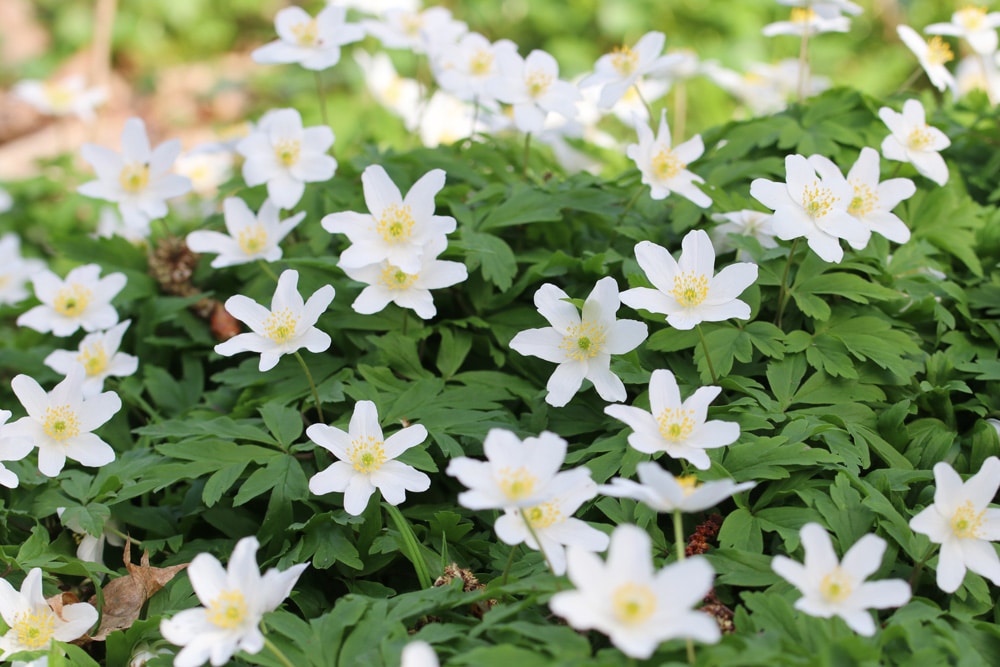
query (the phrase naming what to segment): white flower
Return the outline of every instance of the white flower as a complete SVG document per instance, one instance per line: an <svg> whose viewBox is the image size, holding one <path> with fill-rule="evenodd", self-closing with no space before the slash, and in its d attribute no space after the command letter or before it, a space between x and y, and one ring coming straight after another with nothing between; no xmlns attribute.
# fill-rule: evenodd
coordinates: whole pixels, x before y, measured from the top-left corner
<svg viewBox="0 0 1000 667"><path fill-rule="evenodd" d="M0 304L12 305L18 303L30 295L25 285L29 279L46 268L45 262L39 259L22 257L20 249L20 239L15 233L5 233L0 238Z"/></svg>
<svg viewBox="0 0 1000 667"><path fill-rule="evenodd" d="M556 474L547 488L548 495L545 501L531 507L519 508L506 508L505 514L496 520L494 527L499 539L510 546L524 542L531 550L541 548L556 575L563 575L566 570L565 546L591 551L605 551L610 540L605 533L572 516L584 502L593 498L597 492L597 485L591 478L589 469L583 466ZM527 527L526 522L530 523L537 538L537 542Z"/></svg>
<svg viewBox="0 0 1000 667"><path fill-rule="evenodd" d="M750 306L736 298L756 280L758 268L754 263L738 263L730 265L714 276L715 252L708 234L703 230L692 230L683 237L681 257L676 262L666 249L649 241L643 241L635 246L636 259L654 288L637 287L624 291L621 296L623 302L633 308L664 314L669 325L678 329L691 329L702 321L715 322L732 318L745 319L750 318Z"/></svg>
<svg viewBox="0 0 1000 667"><path fill-rule="evenodd" d="M483 444L486 461L479 461L464 456L451 459L445 473L455 477L469 489L458 496L459 504L472 510L515 508L530 508L545 502L551 495L551 487L565 458L568 443L556 434L546 431L535 437L526 438L523 442L512 432L504 429L494 428L488 432Z"/></svg>
<svg viewBox="0 0 1000 667"><path fill-rule="evenodd" d="M796 94L802 68L798 59L789 58L775 64L755 63L750 65L745 74L726 69L713 62L706 63L703 68L704 73L718 85L736 97L754 113L760 115L774 113L784 109L790 96ZM817 94L830 87L829 78L812 75L807 66L804 74L805 80L804 91L807 97Z"/></svg>
<svg viewBox="0 0 1000 667"><path fill-rule="evenodd" d="M774 211L772 225L776 235L783 240L805 237L810 248L823 260L829 262L841 262L843 251L838 239L846 239L851 246L859 249L865 247L870 237L870 231L846 211L853 199L853 189L836 167L830 169L828 162L812 161L800 155L790 155L785 157L786 183L759 178L752 181L750 192L755 199Z"/></svg>
<svg viewBox="0 0 1000 667"><path fill-rule="evenodd" d="M711 216L713 221L721 223L712 230L710 235L714 248L720 253L726 252L733 249L734 245L730 240L729 236L747 236L755 238L763 248L772 248L777 247L772 222L773 214L751 209L742 210L726 213L716 213ZM748 259L741 250L738 259Z"/></svg>
<svg viewBox="0 0 1000 667"><path fill-rule="evenodd" d="M106 331L88 334L80 341L77 351L55 350L44 359L45 364L57 372L67 376L72 366L81 365L85 368L86 376L83 383L83 395L88 398L101 393L105 379L110 376L119 377L126 377L135 373L138 367L138 358L119 351L121 340L132 320L126 320Z"/></svg>
<svg viewBox="0 0 1000 667"><path fill-rule="evenodd" d="M43 114L58 116L75 115L82 120L89 121L94 119L96 107L105 101L106 95L102 88L87 88L84 77L77 75L51 81L25 80L16 84L13 89L14 94Z"/></svg>
<svg viewBox="0 0 1000 667"><path fill-rule="evenodd" d="M127 280L124 273L112 273L100 279L101 266L94 264L88 264L71 270L63 281L46 269L33 274L32 281L35 293L41 304L21 314L16 321L19 326L26 326L40 332L62 337L72 335L79 327L89 332L106 329L118 323L118 314L110 302L126 284Z"/></svg>
<svg viewBox="0 0 1000 667"><path fill-rule="evenodd" d="M359 268L385 261L407 273L418 273L421 268L421 257L431 241L455 230L457 222L452 217L435 215L435 195L444 187L446 175L442 169L434 169L426 173L413 185L404 198L383 168L378 165L369 165L362 174L363 193L370 213L342 212L326 215L320 223L327 232L346 234L353 244L342 253L338 265L342 268Z"/></svg>
<svg viewBox="0 0 1000 667"><path fill-rule="evenodd" d="M939 152L950 145L950 140L941 130L926 124L925 110L917 99L909 99L904 103L902 113L897 112L888 107L881 107L878 114L892 133L884 139L881 147L882 153L886 159L912 163L915 169L921 174L942 186L949 178L948 168Z"/></svg>
<svg viewBox="0 0 1000 667"><path fill-rule="evenodd" d="M880 183L880 158L877 150L865 146L846 177L853 190L854 195L847 209L848 213L864 224L869 229L896 243L904 243L910 239L910 229L891 210L902 201L912 196L917 191L911 179L901 178L890 179ZM827 159L820 156L814 156L810 159Z"/></svg>
<svg viewBox="0 0 1000 667"><path fill-rule="evenodd" d="M225 198L223 204L224 220L228 234L206 230L197 230L188 234L186 241L190 250L200 253L217 253L217 257L211 263L212 268L219 268L247 263L260 259L270 263L282 258L282 250L279 244L306 216L303 212L280 221L280 210L269 199L264 201L257 215L253 213L245 201L237 197Z"/></svg>
<svg viewBox="0 0 1000 667"><path fill-rule="evenodd" d="M897 34L903 42L915 55L933 85L942 93L947 87L954 95L956 91L956 79L944 65L953 60L954 56L950 46L939 37L934 37L928 42L923 40L913 28L902 24L897 26Z"/></svg>
<svg viewBox="0 0 1000 667"><path fill-rule="evenodd" d="M341 46L362 40L365 32L361 25L345 23L346 9L342 7L327 6L313 17L300 7L294 6L281 9L275 14L275 27L280 39L255 49L250 56L255 62L263 64L278 64L297 63L306 69L317 71L326 69L338 63L341 56Z"/></svg>
<svg viewBox="0 0 1000 667"><path fill-rule="evenodd" d="M99 212L97 225L93 237L102 238L111 238L115 236L119 236L134 244L139 244L150 235L151 230L148 224L138 225L128 225L124 222L116 209L108 206L102 206Z"/></svg>
<svg viewBox="0 0 1000 667"><path fill-rule="evenodd" d="M496 98L500 101L513 105L513 115L515 126L523 133L537 133L544 129L546 116L551 111L570 119L576 118L577 113L575 103L582 97L574 84L559 79L559 67L554 57L542 50L534 50L525 59L511 49L496 53L501 75L496 92Z"/></svg>
<svg viewBox="0 0 1000 667"><path fill-rule="evenodd" d="M71 518L64 518L65 507L57 507L57 514L64 526L77 535L76 540L78 544L76 554L77 558L84 561L103 565L103 556L105 540L113 546L119 547L124 546L125 542L114 530L118 528L118 522L112 519L108 520L103 531L97 536L87 533L79 523Z"/></svg>
<svg viewBox="0 0 1000 667"><path fill-rule="evenodd" d="M117 203L124 222L128 225L148 230L150 221L167 216L168 210L165 200L185 194L192 189L189 178L169 172L181 149L180 140L166 141L151 150L144 122L137 117L126 120L121 139L122 153L89 143L82 145L81 155L94 169L98 178L80 186L77 191L86 196Z"/></svg>
<svg viewBox="0 0 1000 667"><path fill-rule="evenodd" d="M707 510L737 493L754 488L757 482L736 483L729 478L701 483L693 476L675 477L652 461L637 464L638 482L621 478L613 478L610 485L603 485L598 488L599 493L610 496L630 498L644 503L658 512L669 513L677 511L691 513Z"/></svg>
<svg viewBox="0 0 1000 667"><path fill-rule="evenodd" d="M276 609L289 594L308 563L295 565L284 571L270 569L261 577L256 560L258 540L252 536L241 539L235 546L227 568L223 569L218 560L208 553L200 553L192 560L187 572L195 594L204 606L185 610L161 621L160 632L167 641L183 647L174 660L174 667L197 667L208 661L215 666L224 665L239 649L254 655L263 649L265 640L259 627L263 614Z"/></svg>
<svg viewBox="0 0 1000 667"><path fill-rule="evenodd" d="M214 197L219 187L231 177L234 159L230 151L217 144L207 144L179 156L175 164L175 170L180 174L187 177L191 181L193 192L203 197Z"/></svg>
<svg viewBox="0 0 1000 667"><path fill-rule="evenodd" d="M269 309L242 295L234 295L226 301L225 308L231 315L250 326L251 332L239 334L215 346L215 350L219 355L228 356L247 351L261 354L259 369L262 373L273 368L283 354L291 354L304 347L311 352L318 353L327 350L332 342L330 336L316 328L315 324L334 298L335 290L331 285L325 285L315 292L304 302L297 289L298 271L285 269L280 276Z"/></svg>
<svg viewBox="0 0 1000 667"><path fill-rule="evenodd" d="M650 117L647 104L652 104L668 93L671 86L670 82L658 79L637 80L609 110L623 123L631 127L637 127L642 124L650 125ZM583 91L585 103L589 103L589 91ZM616 147L617 142L613 142Z"/></svg>
<svg viewBox="0 0 1000 667"><path fill-rule="evenodd" d="M380 312L391 302L402 308L412 309L421 319L429 319L435 316L436 310L430 290L448 287L464 281L468 278L467 268L460 262L439 260L435 257L446 248L447 241L442 236L429 241L420 257L420 266L418 272L408 273L386 260L359 268L341 267L352 280L368 284L351 305L357 313L368 314Z"/></svg>
<svg viewBox="0 0 1000 667"><path fill-rule="evenodd" d="M84 603L63 604L59 615L47 603L43 593L41 568L31 568L23 582L19 592L6 580L0 580L0 614L10 629L0 638L0 657L23 651L49 650L53 640L70 642L84 635L98 620L98 611L92 604Z"/></svg>
<svg viewBox="0 0 1000 667"><path fill-rule="evenodd" d="M672 458L689 460L698 469L707 470L712 463L704 450L730 445L739 438L740 430L738 423L715 420L706 421L708 405L720 394L722 388L714 386L699 387L687 400L682 401L677 383L670 370L659 369L652 372L649 388L650 411L623 405L607 405L604 413L626 423L633 430L628 439L630 445L638 451L649 454L665 452Z"/></svg>
<svg viewBox="0 0 1000 667"><path fill-rule="evenodd" d="M627 396L624 384L610 369L611 355L628 353L648 337L645 323L633 320L615 320L620 304L620 297L615 279L609 276L599 280L584 303L582 315L563 290L551 284L543 284L534 294L534 303L539 312L553 326L520 331L510 342L510 348L526 356L534 356L559 365L548 380L546 402L556 407L565 406L579 390L584 379L589 379L603 400L610 401L623 401Z"/></svg>
<svg viewBox="0 0 1000 667"><path fill-rule="evenodd" d="M866 534L845 553L842 561L838 560L827 531L817 523L806 523L799 532L805 555L803 565L780 554L772 559L772 570L799 589L802 595L795 603L795 608L810 615L822 618L840 616L853 631L868 637L875 633L876 626L868 610L902 606L910 600L911 593L909 584L900 578L869 583L864 581L880 568L886 545L886 541L874 534Z"/></svg>
<svg viewBox="0 0 1000 667"><path fill-rule="evenodd" d="M710 197L693 184L703 183L704 179L688 170L687 166L704 153L704 145L699 134L671 149L671 139L669 127L666 118L666 110L662 110L659 128L655 137L649 126L642 122L635 123L639 143L628 145L626 155L634 161L642 174L642 183L649 185L651 189L650 196L654 199L663 199L672 192L676 192L702 208L710 207L712 202Z"/></svg>
<svg viewBox="0 0 1000 667"><path fill-rule="evenodd" d="M957 93L960 97L966 96L970 91L978 89L986 92L990 99L1000 98L1000 73L995 62L989 58L984 59L974 55L965 56L958 64L955 73Z"/></svg>
<svg viewBox="0 0 1000 667"><path fill-rule="evenodd" d="M780 21L766 25L762 30L763 35L769 37L779 35L792 35L801 36L805 34L814 35L829 32L847 32L850 28L850 20L846 17L837 14L832 16L824 16L810 7L793 7L788 21Z"/></svg>
<svg viewBox="0 0 1000 667"><path fill-rule="evenodd" d="M600 57L595 64L595 71L580 81L579 87L586 87L598 85L602 86L598 104L601 108L609 109L625 95L626 91L638 82L643 76L657 74L671 66L674 60L679 60L681 56L661 55L666 39L662 32L650 31L640 38L634 47L623 45Z"/></svg>
<svg viewBox="0 0 1000 667"><path fill-rule="evenodd" d="M441 88L464 100L473 100L480 104L491 104L495 99L495 93L499 83L500 73L497 55L502 51L516 54L517 46L509 40L502 40L492 43L480 33L467 33L455 45L442 49L436 61L436 78Z"/></svg>
<svg viewBox="0 0 1000 667"><path fill-rule="evenodd" d="M607 563L590 551L570 547L568 551L568 575L576 590L558 592L549 601L550 608L577 630L595 629L609 636L612 643L628 656L641 659L649 658L661 642L676 638L690 638L711 644L720 639L718 624L708 615L692 609L711 590L714 573L707 561L699 555L667 566L654 573L651 552L651 540L646 532L634 525L623 524L612 532Z"/></svg>
<svg viewBox="0 0 1000 667"><path fill-rule="evenodd" d="M475 106L458 98L451 94L440 90L434 92L420 116L418 131L422 145L431 148L441 145L449 145L469 137L471 133L488 131L483 118L477 118Z"/></svg>
<svg viewBox="0 0 1000 667"><path fill-rule="evenodd" d="M402 118L405 127L409 130L416 128L420 119L420 84L414 79L401 77L397 72L388 54L381 52L373 56L364 50L355 49L354 57L362 71L366 87L375 99L390 111Z"/></svg>
<svg viewBox="0 0 1000 667"><path fill-rule="evenodd" d="M64 466L67 458L89 467L100 467L115 460L115 452L106 442L92 432L110 419L121 407L121 400L115 392L105 392L89 398L84 398L83 387L85 372L83 366L76 364L70 369L65 378L54 387L51 392L46 393L34 379L24 374L16 375L11 382L11 387L28 414L10 425L6 434L30 439L38 449L38 463L40 472L47 477L57 476Z"/></svg>
<svg viewBox="0 0 1000 667"><path fill-rule="evenodd" d="M431 645L426 642L420 640L416 640L408 643L404 648L401 655L400 667L439 667L439 661Z"/></svg>
<svg viewBox="0 0 1000 667"><path fill-rule="evenodd" d="M862 7L848 0L777 0L778 4L795 7L810 7L819 14L825 17L834 17L838 16L843 12L854 15L859 15L863 11Z"/></svg>
<svg viewBox="0 0 1000 667"><path fill-rule="evenodd" d="M10 410L0 410L0 461L14 461L24 459L34 448L34 443L30 438L22 436L11 436L10 427L7 423L12 414ZM7 469L0 463L0 484L8 488L17 488L19 480L15 473Z"/></svg>
<svg viewBox="0 0 1000 667"><path fill-rule="evenodd" d="M236 144L236 151L245 157L242 169L243 178L250 187L266 183L268 197L281 209L290 209L299 202L304 192L306 182L324 182L333 177L337 166L337 161L326 153L334 142L334 132L327 126L303 128L300 113L294 109L288 108L269 111L259 121L255 130Z"/></svg>
<svg viewBox="0 0 1000 667"><path fill-rule="evenodd" d="M962 37L978 55L990 55L997 51L998 45L997 29L1000 25L1000 12L987 12L984 7L968 6L953 13L951 23L934 23L924 28L925 33Z"/></svg>
<svg viewBox="0 0 1000 667"><path fill-rule="evenodd" d="M428 53L433 59L443 49L454 44L468 29L466 24L453 18L450 10L443 7L431 7L425 10L401 8L391 8L382 13L381 19L364 21L364 26L368 33L380 40L385 48L403 49L417 53Z"/></svg>
<svg viewBox="0 0 1000 667"><path fill-rule="evenodd" d="M910 529L928 536L932 542L941 544L937 573L937 585L943 592L952 593L958 589L968 569L989 579L996 585L1000 585L1000 560L990 542L1000 540L1000 509L988 507L1000 487L1000 459L993 455L985 460L980 470L963 483L960 477L947 462L939 462L934 467L935 486L934 503L928 506L910 520Z"/></svg>
<svg viewBox="0 0 1000 667"><path fill-rule="evenodd" d="M396 506L405 500L406 491L419 492L426 491L430 486L430 478L424 473L395 459L401 454L427 439L427 429L421 425L408 426L385 439L379 423L376 407L372 401L357 401L347 432L335 427L322 424L312 424L305 430L308 438L334 455L338 460L312 477L309 482L310 491L317 495L335 492L344 492L344 508L349 514L357 516L363 513L373 492L378 488L386 502Z"/></svg>

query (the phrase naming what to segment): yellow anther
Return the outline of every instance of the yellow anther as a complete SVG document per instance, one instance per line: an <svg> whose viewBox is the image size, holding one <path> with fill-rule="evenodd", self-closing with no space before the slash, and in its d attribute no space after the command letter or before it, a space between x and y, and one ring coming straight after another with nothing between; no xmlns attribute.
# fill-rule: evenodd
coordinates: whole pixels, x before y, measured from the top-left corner
<svg viewBox="0 0 1000 667"><path fill-rule="evenodd" d="M654 174L660 179L665 180L672 178L678 175L687 165L677 157L675 153L668 148L664 147L652 158L652 166Z"/></svg>
<svg viewBox="0 0 1000 667"><path fill-rule="evenodd" d="M92 298L92 293L90 289L77 283L73 283L64 287L59 290L54 301L53 308L59 313L67 317L78 317L86 310Z"/></svg>
<svg viewBox="0 0 1000 667"><path fill-rule="evenodd" d="M280 344L286 342L295 336L299 318L286 308L286 309L271 312L264 321L262 326L267 336L275 342Z"/></svg>
<svg viewBox="0 0 1000 667"><path fill-rule="evenodd" d="M629 76L635 69L638 63L639 55L627 45L623 45L612 50L611 57L611 62L616 71L623 77Z"/></svg>
<svg viewBox="0 0 1000 667"><path fill-rule="evenodd" d="M392 204L384 208L381 215L377 221L376 230L384 241L391 244L409 240L412 234L415 223L409 205L402 205Z"/></svg>
<svg viewBox="0 0 1000 667"><path fill-rule="evenodd" d="M380 469L387 459L384 449L384 441L378 440L371 436L357 438L351 441L351 445L347 450L347 455L354 469L361 473L371 473Z"/></svg>
<svg viewBox="0 0 1000 667"><path fill-rule="evenodd" d="M206 617L211 623L220 628L227 629L233 629L239 627L247 617L248 611L247 605L243 594L237 590L222 591L206 610Z"/></svg>
<svg viewBox="0 0 1000 667"><path fill-rule="evenodd" d="M68 404L58 406L50 406L46 410L43 422L43 430L50 437L58 442L78 436L80 432L78 415Z"/></svg>
<svg viewBox="0 0 1000 667"><path fill-rule="evenodd" d="M806 212L814 219L822 218L832 210L837 200L832 191L828 188L822 187L818 181L814 181L812 185L804 189L802 197L802 205Z"/></svg>
<svg viewBox="0 0 1000 667"><path fill-rule="evenodd" d="M694 410L686 410L679 408L666 408L656 417L661 437L670 442L681 442L690 436L695 427Z"/></svg>
<svg viewBox="0 0 1000 667"><path fill-rule="evenodd" d="M256 224L239 231L237 239L240 249L248 255L254 255L262 251L266 247L268 240L268 233L264 226L260 224Z"/></svg>
<svg viewBox="0 0 1000 667"><path fill-rule="evenodd" d="M693 271L679 272L674 278L674 286L670 293L682 307L694 307L699 305L708 297L708 276Z"/></svg>
<svg viewBox="0 0 1000 667"><path fill-rule="evenodd" d="M522 467L512 470L505 468L501 470L497 473L497 482L501 490L508 499L515 501L521 500L530 496L533 492L537 483L538 479L526 469Z"/></svg>
<svg viewBox="0 0 1000 667"><path fill-rule="evenodd" d="M603 351L606 343L606 333L603 327L590 322L585 321L578 325L571 326L563 338L560 348L564 350L567 358L577 361L581 361L592 358Z"/></svg>
<svg viewBox="0 0 1000 667"><path fill-rule="evenodd" d="M612 595L612 610L619 621L629 625L637 625L648 619L656 610L656 597L649 587L629 582L616 588Z"/></svg>
<svg viewBox="0 0 1000 667"><path fill-rule="evenodd" d="M968 538L975 539L980 539L980 530L982 526L985 509L976 513L973 505L971 501L965 501L955 512L950 521L950 525L956 537L964 539Z"/></svg>

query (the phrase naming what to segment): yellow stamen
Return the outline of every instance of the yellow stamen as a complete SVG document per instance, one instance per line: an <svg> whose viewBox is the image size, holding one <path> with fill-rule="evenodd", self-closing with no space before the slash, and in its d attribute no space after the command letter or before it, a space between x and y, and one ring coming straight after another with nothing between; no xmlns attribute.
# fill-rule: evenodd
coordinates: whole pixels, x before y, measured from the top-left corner
<svg viewBox="0 0 1000 667"><path fill-rule="evenodd" d="M817 19L817 15L812 8L802 7L792 7L790 14L790 22L797 24L807 24Z"/></svg>
<svg viewBox="0 0 1000 667"><path fill-rule="evenodd" d="M469 73L475 76L485 76L491 73L495 57L493 53L486 49L480 49L471 57L469 64Z"/></svg>
<svg viewBox="0 0 1000 667"><path fill-rule="evenodd" d="M80 432L78 415L68 404L58 406L50 406L46 410L43 422L44 432L50 437L58 442L62 442L70 438L76 437Z"/></svg>
<svg viewBox="0 0 1000 667"><path fill-rule="evenodd" d="M928 41L926 59L930 65L939 66L951 61L955 58L949 45L939 36L934 36Z"/></svg>
<svg viewBox="0 0 1000 667"><path fill-rule="evenodd" d="M687 165L677 157L675 153L669 148L664 147L652 158L652 166L654 174L662 180L670 179L678 175Z"/></svg>
<svg viewBox="0 0 1000 667"><path fill-rule="evenodd" d="M674 443L683 441L691 435L696 424L693 418L695 411L678 408L665 408L657 417L657 422L659 426L659 431L662 437L666 440Z"/></svg>
<svg viewBox="0 0 1000 667"><path fill-rule="evenodd" d="M548 502L543 504L532 507L523 511L525 517L533 528L545 528L565 520L559 504L555 502Z"/></svg>
<svg viewBox="0 0 1000 667"><path fill-rule="evenodd" d="M402 290L410 288L418 278L419 274L409 274L390 264L387 264L380 275L380 280L382 284L390 290Z"/></svg>
<svg viewBox="0 0 1000 667"><path fill-rule="evenodd" d="M577 361L581 361L592 358L604 350L606 339L606 334L603 327L590 322L585 321L578 325L571 326L563 338L560 348L564 350L567 358Z"/></svg>
<svg viewBox="0 0 1000 667"><path fill-rule="evenodd" d="M619 621L629 625L637 625L648 619L656 610L656 597L648 586L628 582L616 588L612 595L612 610Z"/></svg>
<svg viewBox="0 0 1000 667"><path fill-rule="evenodd" d="M511 500L516 501L529 497L534 490L537 483L538 479L526 469L522 467L514 470L507 468L501 469L497 474L497 479L498 485L506 497Z"/></svg>
<svg viewBox="0 0 1000 667"><path fill-rule="evenodd" d="M689 496L693 494L700 485L696 477L692 475L686 475L675 478L682 490L685 496Z"/></svg>
<svg viewBox="0 0 1000 667"><path fill-rule="evenodd" d="M296 41L300 46L307 47L313 47L318 45L318 27L315 17L309 21L296 24L291 27L291 31L295 37Z"/></svg>
<svg viewBox="0 0 1000 667"><path fill-rule="evenodd" d="M856 217L861 217L870 213L877 208L879 199L877 193L872 191L866 184L863 183L853 182L854 195L848 209L848 213Z"/></svg>
<svg viewBox="0 0 1000 667"><path fill-rule="evenodd" d="M73 283L60 289L57 293L53 306L54 310L60 314L67 317L79 317L87 308L92 298L92 293L90 289L77 283Z"/></svg>
<svg viewBox="0 0 1000 667"><path fill-rule="evenodd" d="M839 566L824 576L820 583L820 591L824 598L829 602L837 603L842 602L851 596L853 591L852 578L845 574Z"/></svg>
<svg viewBox="0 0 1000 667"><path fill-rule="evenodd" d="M271 312L264 321L262 326L267 336L275 342L281 344L286 342L295 336L299 318L286 308L286 309Z"/></svg>
<svg viewBox="0 0 1000 667"><path fill-rule="evenodd" d="M96 376L103 372L107 367L108 359L106 351L102 342L97 342L82 349L76 359L85 367L87 376Z"/></svg>
<svg viewBox="0 0 1000 667"><path fill-rule="evenodd" d="M907 145L909 149L920 151L927 150L933 142L933 137L927 126L923 126L914 128L907 137Z"/></svg>
<svg viewBox="0 0 1000 667"><path fill-rule="evenodd" d="M967 6L957 11L954 17L957 23L963 27L966 31L971 32L977 31L983 29L985 20L987 13L985 8L976 6Z"/></svg>
<svg viewBox="0 0 1000 667"><path fill-rule="evenodd" d="M54 634L56 616L50 608L34 608L29 611L22 612L16 615L11 629L16 635L17 643L26 650L38 650L48 647Z"/></svg>
<svg viewBox="0 0 1000 667"><path fill-rule="evenodd" d="M837 200L831 189L822 187L818 181L814 181L812 186L804 189L802 197L802 205L806 212L811 217L815 219L821 218L828 214L832 209Z"/></svg>
<svg viewBox="0 0 1000 667"><path fill-rule="evenodd" d="M670 293L682 307L694 307L699 305L708 297L708 277L703 274L699 274L692 271L678 273L675 277L674 286Z"/></svg>
<svg viewBox="0 0 1000 667"><path fill-rule="evenodd" d="M351 445L347 450L347 455L354 469L358 472L367 474L378 471L386 461L386 455L384 449L384 441L377 440L370 435L352 440Z"/></svg>
<svg viewBox="0 0 1000 667"><path fill-rule="evenodd" d="M391 204L384 209L377 221L376 230L385 242L392 244L406 241L410 239L415 222L412 216L410 205L401 205Z"/></svg>
<svg viewBox="0 0 1000 667"><path fill-rule="evenodd" d="M266 247L268 239L268 233L264 226L260 224L256 224L241 230L238 234L238 243L241 250L248 255L253 255L259 253Z"/></svg>
<svg viewBox="0 0 1000 667"><path fill-rule="evenodd" d="M616 71L623 77L629 76L635 69L638 63L639 55L627 45L614 48L611 55L611 62Z"/></svg>
<svg viewBox="0 0 1000 667"><path fill-rule="evenodd" d="M239 627L247 617L248 611L247 605L243 594L237 590L222 591L206 610L206 616L209 622L222 629L233 629Z"/></svg>
<svg viewBox="0 0 1000 667"><path fill-rule="evenodd" d="M545 94L548 90L553 81L553 76L540 70L534 70L526 75L526 84L529 94L532 98L536 98Z"/></svg>
<svg viewBox="0 0 1000 667"><path fill-rule="evenodd" d="M985 513L985 509L976 513L973 505L971 501L966 501L955 512L950 521L950 525L956 537L963 539L980 539L980 530L982 526Z"/></svg>
<svg viewBox="0 0 1000 667"><path fill-rule="evenodd" d="M299 159L301 150L301 142L293 139L284 139L276 142L273 147L276 158L283 166L290 167L297 163Z"/></svg>
<svg viewBox="0 0 1000 667"><path fill-rule="evenodd" d="M149 164L132 163L124 165L119 175L119 183L123 190L130 193L136 193L142 191L147 187L149 179Z"/></svg>

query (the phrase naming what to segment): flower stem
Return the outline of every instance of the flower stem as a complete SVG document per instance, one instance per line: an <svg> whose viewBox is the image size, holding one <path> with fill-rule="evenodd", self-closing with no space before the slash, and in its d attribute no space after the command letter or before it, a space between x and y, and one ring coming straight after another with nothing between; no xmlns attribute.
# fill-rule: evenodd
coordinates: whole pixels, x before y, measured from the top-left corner
<svg viewBox="0 0 1000 667"><path fill-rule="evenodd" d="M673 142L674 146L682 143L686 129L687 101L686 86L682 80L674 85L674 123Z"/></svg>
<svg viewBox="0 0 1000 667"><path fill-rule="evenodd" d="M909 89L918 79L924 71L922 67L918 66L914 71L905 81L899 88L895 93L899 93Z"/></svg>
<svg viewBox="0 0 1000 667"><path fill-rule="evenodd" d="M622 212L619 216L618 221L620 224L624 219L625 217L633 207L644 190L646 185L640 184L631 198L630 198Z"/></svg>
<svg viewBox="0 0 1000 667"><path fill-rule="evenodd" d="M325 423L318 391L312 375L305 361L299 352L296 350L294 354L301 366L305 374L313 396L319 422Z"/></svg>
<svg viewBox="0 0 1000 667"><path fill-rule="evenodd" d="M655 122L653 115L652 108L649 102L645 98L642 94L637 82L633 86L639 99L644 106L646 110L649 117L649 122L652 127Z"/></svg>
<svg viewBox="0 0 1000 667"><path fill-rule="evenodd" d="M685 550L685 544L683 526L683 516L681 510L674 510L672 515L673 519L675 546L678 562L682 562L686 559ZM686 645L687 659L689 664L695 664L695 650L692 638L686 638Z"/></svg>
<svg viewBox="0 0 1000 667"><path fill-rule="evenodd" d="M526 133L523 154L523 165L522 174L527 177L528 169L529 159L531 140L531 132Z"/></svg>
<svg viewBox="0 0 1000 667"><path fill-rule="evenodd" d="M267 262L262 259L258 259L258 263L262 270L266 274L277 283L278 281L278 277L271 268Z"/></svg>
<svg viewBox="0 0 1000 667"><path fill-rule="evenodd" d="M514 561L515 555L518 549L518 545L511 546L512 547L504 568L501 579L501 585L505 586L508 581L508 577Z"/></svg>
<svg viewBox="0 0 1000 667"><path fill-rule="evenodd" d="M264 636L264 644L278 660L280 662L286 667L294 667L293 663L283 653L271 640Z"/></svg>
<svg viewBox="0 0 1000 667"><path fill-rule="evenodd" d="M789 296L789 292L788 279L793 258L799 242L798 237L792 243L786 263L781 282L779 297L778 311L775 322L776 326L781 328L783 315Z"/></svg>
<svg viewBox="0 0 1000 667"><path fill-rule="evenodd" d="M329 127L324 89L320 71L314 71L316 88L322 121L325 126Z"/></svg>
<svg viewBox="0 0 1000 667"><path fill-rule="evenodd" d="M935 551L935 544L932 543L925 554L920 561L916 563L912 572L908 580L911 590L913 589L927 561L928 561Z"/></svg>
<svg viewBox="0 0 1000 667"><path fill-rule="evenodd" d="M113 526L109 523L105 523L104 531L115 535L122 539L129 541L130 543L140 547L142 546L142 542L134 538Z"/></svg>
<svg viewBox="0 0 1000 667"><path fill-rule="evenodd" d="M808 46L809 40L809 30L808 26L804 28L800 44L798 81L797 84L797 98L799 103L803 102L806 96L806 85L809 78Z"/></svg>
<svg viewBox="0 0 1000 667"><path fill-rule="evenodd" d="M550 560L545 552L534 528L524 512L525 511L519 509L518 512L521 516L529 533L536 543L538 551L542 554L544 560L550 572L555 573Z"/></svg>
<svg viewBox="0 0 1000 667"><path fill-rule="evenodd" d="M700 324L697 324L696 327L703 349L707 366L714 386L718 384L718 377L715 371L711 358L707 342Z"/></svg>

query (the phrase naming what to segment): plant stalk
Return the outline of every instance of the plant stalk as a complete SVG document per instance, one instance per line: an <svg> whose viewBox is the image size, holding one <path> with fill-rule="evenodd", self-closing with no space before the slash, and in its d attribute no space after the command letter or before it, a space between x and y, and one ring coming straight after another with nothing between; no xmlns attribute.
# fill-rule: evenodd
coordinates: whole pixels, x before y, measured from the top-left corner
<svg viewBox="0 0 1000 667"><path fill-rule="evenodd" d="M675 546L678 562L682 562L686 559L685 550L685 544L683 526L683 516L681 510L674 510L672 515L673 519ZM695 650L692 638L686 638L686 650L688 663L693 665L695 662Z"/></svg>
<svg viewBox="0 0 1000 667"><path fill-rule="evenodd" d="M299 351L295 350L294 354L301 366L305 374L311 390L317 412L318 419L321 423L325 423L317 387L308 366Z"/></svg>
<svg viewBox="0 0 1000 667"><path fill-rule="evenodd" d="M696 324L696 328L704 351L706 361L713 385L718 385L718 378L712 362L707 342L700 324Z"/></svg>

